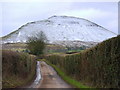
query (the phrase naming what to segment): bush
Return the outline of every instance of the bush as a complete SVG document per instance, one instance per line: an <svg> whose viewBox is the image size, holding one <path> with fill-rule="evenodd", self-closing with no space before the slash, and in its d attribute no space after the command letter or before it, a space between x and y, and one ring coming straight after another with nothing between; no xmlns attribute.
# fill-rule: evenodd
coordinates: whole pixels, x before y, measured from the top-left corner
<svg viewBox="0 0 120 90"><path fill-rule="evenodd" d="M45 49L45 44L47 41L47 39L44 33L42 31L39 33L35 35L37 36L29 37L28 36L28 40L27 45L29 46L27 46L31 54L38 55L43 54L43 50Z"/></svg>

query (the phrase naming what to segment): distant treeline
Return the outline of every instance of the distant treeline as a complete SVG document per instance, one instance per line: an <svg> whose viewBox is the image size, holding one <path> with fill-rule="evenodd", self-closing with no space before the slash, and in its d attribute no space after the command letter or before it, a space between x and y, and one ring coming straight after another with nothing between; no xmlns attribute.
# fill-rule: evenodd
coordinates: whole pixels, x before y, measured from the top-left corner
<svg viewBox="0 0 120 90"><path fill-rule="evenodd" d="M25 53L21 53L7 50L3 50L2 53L2 87L5 88L13 88L28 84L30 82L34 79L36 70L36 63L35 56L31 56L31 55Z"/></svg>
<svg viewBox="0 0 120 90"><path fill-rule="evenodd" d="M65 56L54 55L46 56L46 60L50 61L53 64L60 68L69 76L70 76L78 81L85 83L93 87L104 88L120 88L120 69L119 65L120 59L120 36L118 36L111 39L104 41L101 43L92 48L88 49L83 51L78 54L74 54Z"/></svg>

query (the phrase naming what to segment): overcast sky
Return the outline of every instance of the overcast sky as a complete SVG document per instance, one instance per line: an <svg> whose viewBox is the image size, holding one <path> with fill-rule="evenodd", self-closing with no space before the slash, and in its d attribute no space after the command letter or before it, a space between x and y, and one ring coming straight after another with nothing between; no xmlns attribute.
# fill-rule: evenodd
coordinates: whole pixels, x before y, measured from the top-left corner
<svg viewBox="0 0 120 90"><path fill-rule="evenodd" d="M61 16L59 15L73 16L87 19L100 25L104 27L109 30L114 31L112 32L118 33L118 3L116 2L80 2L38 2L40 3L36 2L35 3L31 2L3 2L5 3L0 3L0 12L2 8L2 20L0 20L0 23L2 23L2 33L0 36L3 36L8 34L13 31L18 29L21 26L29 22L34 21L43 20L48 18L54 15L56 15ZM1 29L1 25L0 27Z"/></svg>

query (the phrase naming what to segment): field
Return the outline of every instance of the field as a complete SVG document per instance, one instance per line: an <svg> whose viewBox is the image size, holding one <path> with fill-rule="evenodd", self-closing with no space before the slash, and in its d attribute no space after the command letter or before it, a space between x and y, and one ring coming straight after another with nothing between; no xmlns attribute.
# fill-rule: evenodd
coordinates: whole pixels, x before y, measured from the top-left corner
<svg viewBox="0 0 120 90"><path fill-rule="evenodd" d="M62 53L66 54L75 53L79 52L85 49L85 47L79 47L75 48L71 47L67 47L60 45L51 44L47 44L45 49L44 52L46 54L53 54ZM5 43L7 44L2 44L2 49L5 50L10 50L20 52L28 52L27 48L27 44L25 43Z"/></svg>
<svg viewBox="0 0 120 90"><path fill-rule="evenodd" d="M26 49L27 45L28 44L22 43L5 43L7 44L2 44L2 49L5 50L20 51L22 51Z"/></svg>

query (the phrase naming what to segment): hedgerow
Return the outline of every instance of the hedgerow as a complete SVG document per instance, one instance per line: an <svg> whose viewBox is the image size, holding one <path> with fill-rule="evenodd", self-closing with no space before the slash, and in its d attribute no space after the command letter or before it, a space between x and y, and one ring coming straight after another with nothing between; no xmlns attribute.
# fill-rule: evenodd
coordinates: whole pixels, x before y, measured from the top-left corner
<svg viewBox="0 0 120 90"><path fill-rule="evenodd" d="M89 85L94 87L105 88L120 88L120 69L118 63L119 65L120 59L120 36L118 36L111 39L104 41L101 43L100 43L94 47L83 51L77 54L69 55L65 56L55 55L50 55L45 57L46 59L46 60L50 61L50 62L58 67L63 71L69 76L77 80L77 81L81 81L88 84Z"/></svg>

